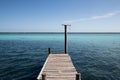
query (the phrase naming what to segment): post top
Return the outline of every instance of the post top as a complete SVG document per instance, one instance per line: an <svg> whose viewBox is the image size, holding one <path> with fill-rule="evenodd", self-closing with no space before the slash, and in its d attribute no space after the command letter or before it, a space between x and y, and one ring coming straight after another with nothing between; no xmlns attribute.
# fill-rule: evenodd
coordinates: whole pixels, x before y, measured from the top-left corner
<svg viewBox="0 0 120 80"><path fill-rule="evenodd" d="M72 26L69 24L61 24L64 26Z"/></svg>

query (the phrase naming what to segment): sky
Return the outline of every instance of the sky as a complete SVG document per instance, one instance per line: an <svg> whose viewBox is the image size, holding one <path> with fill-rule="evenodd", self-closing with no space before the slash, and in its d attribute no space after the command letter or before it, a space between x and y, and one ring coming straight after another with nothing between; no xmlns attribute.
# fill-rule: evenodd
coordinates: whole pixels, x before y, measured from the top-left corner
<svg viewBox="0 0 120 80"><path fill-rule="evenodd" d="M120 32L120 0L0 0L0 32L62 32L64 29L65 28L61 25L64 24L69 24L72 25L68 27L68 31L71 32Z"/></svg>

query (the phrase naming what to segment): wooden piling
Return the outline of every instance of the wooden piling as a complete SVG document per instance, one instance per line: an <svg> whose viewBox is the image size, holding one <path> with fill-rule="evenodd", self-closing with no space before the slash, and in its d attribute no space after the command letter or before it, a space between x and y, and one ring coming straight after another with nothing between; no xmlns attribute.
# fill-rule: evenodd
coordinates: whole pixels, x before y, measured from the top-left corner
<svg viewBox="0 0 120 80"><path fill-rule="evenodd" d="M67 35L67 26L72 26L70 25L63 24L64 26L64 31L65 29L64 34L64 38L65 36L64 41L64 49L65 47L64 52L66 55L68 52L68 48Z"/></svg>
<svg viewBox="0 0 120 80"><path fill-rule="evenodd" d="M76 79L74 80L80 80L80 74L78 72L76 75Z"/></svg>
<svg viewBox="0 0 120 80"><path fill-rule="evenodd" d="M46 80L46 74L42 74L42 80Z"/></svg>
<svg viewBox="0 0 120 80"><path fill-rule="evenodd" d="M50 54L51 53L51 49L49 47L48 49L48 54Z"/></svg>
<svg viewBox="0 0 120 80"><path fill-rule="evenodd" d="M65 37L65 45L64 43L65 50L65 54L68 53L67 50L67 25L64 25L65 31L65 35L64 33Z"/></svg>

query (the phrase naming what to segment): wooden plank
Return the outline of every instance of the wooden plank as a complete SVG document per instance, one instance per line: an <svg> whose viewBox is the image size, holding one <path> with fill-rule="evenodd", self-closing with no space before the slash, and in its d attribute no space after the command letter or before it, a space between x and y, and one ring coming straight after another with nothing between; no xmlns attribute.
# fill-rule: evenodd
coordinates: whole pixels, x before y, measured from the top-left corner
<svg viewBox="0 0 120 80"><path fill-rule="evenodd" d="M70 56L67 54L49 54L49 55L40 73L38 77L36 78L39 80L41 80L42 74L46 74L46 80L75 80L76 78L76 76L77 72L73 64L72 63Z"/></svg>

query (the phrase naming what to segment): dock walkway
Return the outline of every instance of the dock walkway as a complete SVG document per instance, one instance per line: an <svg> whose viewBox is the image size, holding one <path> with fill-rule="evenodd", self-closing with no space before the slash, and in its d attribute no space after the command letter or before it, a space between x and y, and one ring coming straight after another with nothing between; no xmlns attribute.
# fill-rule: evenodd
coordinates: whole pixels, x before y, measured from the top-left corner
<svg viewBox="0 0 120 80"><path fill-rule="evenodd" d="M37 78L39 80L80 80L79 74L77 72L71 60L71 56L70 58L69 54L49 54L49 55L42 69Z"/></svg>

